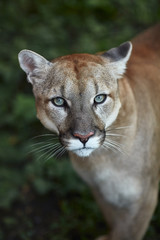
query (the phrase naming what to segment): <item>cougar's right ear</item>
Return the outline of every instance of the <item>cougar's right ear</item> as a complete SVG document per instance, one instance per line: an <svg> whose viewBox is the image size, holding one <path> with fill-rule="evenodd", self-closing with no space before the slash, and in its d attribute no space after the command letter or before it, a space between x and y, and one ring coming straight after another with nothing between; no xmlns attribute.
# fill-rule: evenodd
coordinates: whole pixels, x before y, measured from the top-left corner
<svg viewBox="0 0 160 240"><path fill-rule="evenodd" d="M29 50L22 50L18 55L19 62L22 69L22 70L26 72L28 81L32 84L33 84L37 81L44 81L48 70L52 67L53 64L47 60L45 58L34 52Z"/></svg>

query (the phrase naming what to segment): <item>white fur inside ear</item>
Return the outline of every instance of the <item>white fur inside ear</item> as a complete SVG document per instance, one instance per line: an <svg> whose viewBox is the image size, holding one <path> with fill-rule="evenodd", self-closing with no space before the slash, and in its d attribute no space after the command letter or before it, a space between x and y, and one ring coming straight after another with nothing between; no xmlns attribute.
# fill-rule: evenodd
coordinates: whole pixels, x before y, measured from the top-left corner
<svg viewBox="0 0 160 240"><path fill-rule="evenodd" d="M122 60L118 62L113 62L108 64L109 70L114 79L120 79L122 77L126 70L126 65L128 63Z"/></svg>
<svg viewBox="0 0 160 240"><path fill-rule="evenodd" d="M32 51L28 50L22 50L18 55L19 62L22 69L22 70L26 72L27 76L29 82L33 84L33 80L43 78L44 75L49 67L50 66L53 64L40 55Z"/></svg>

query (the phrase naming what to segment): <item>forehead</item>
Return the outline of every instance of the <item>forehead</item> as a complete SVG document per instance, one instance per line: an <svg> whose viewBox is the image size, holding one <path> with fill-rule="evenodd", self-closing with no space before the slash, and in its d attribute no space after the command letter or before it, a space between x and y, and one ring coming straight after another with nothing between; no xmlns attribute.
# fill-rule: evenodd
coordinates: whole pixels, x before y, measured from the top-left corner
<svg viewBox="0 0 160 240"><path fill-rule="evenodd" d="M111 76L107 70L106 65L107 60L105 60L101 57L97 55L85 54L72 54L74 55L69 55L61 57L58 58L52 61L53 63L53 67L48 76L48 79L50 83L50 89L53 88L60 88L64 91L69 93L74 91L73 90L73 86L76 94L78 93L82 93L88 89L88 90L93 91L93 87L97 93L98 89L98 88L102 88L105 86L110 85Z"/></svg>

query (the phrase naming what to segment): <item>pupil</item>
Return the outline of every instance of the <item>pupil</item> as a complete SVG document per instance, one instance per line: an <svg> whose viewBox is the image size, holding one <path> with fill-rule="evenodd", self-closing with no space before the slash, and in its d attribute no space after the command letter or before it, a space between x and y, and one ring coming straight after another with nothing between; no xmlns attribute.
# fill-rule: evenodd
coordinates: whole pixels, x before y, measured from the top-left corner
<svg viewBox="0 0 160 240"><path fill-rule="evenodd" d="M57 98L57 102L56 100L57 104L61 105L62 103L63 105L63 100L61 98Z"/></svg>
<svg viewBox="0 0 160 240"><path fill-rule="evenodd" d="M98 103L99 102L103 100L103 96L98 96L97 99Z"/></svg>
<svg viewBox="0 0 160 240"><path fill-rule="evenodd" d="M98 98L99 102L103 97L101 96L99 96Z"/></svg>

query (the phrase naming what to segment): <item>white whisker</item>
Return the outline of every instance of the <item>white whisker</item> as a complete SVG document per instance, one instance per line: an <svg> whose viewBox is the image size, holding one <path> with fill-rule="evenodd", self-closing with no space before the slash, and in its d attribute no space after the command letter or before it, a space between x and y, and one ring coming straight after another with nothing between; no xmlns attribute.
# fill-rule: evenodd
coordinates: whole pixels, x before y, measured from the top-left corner
<svg viewBox="0 0 160 240"><path fill-rule="evenodd" d="M109 147L113 152L117 152L117 151L123 154L125 153L118 147L113 144L112 144L108 142L106 142L108 143L103 145L106 146L108 148Z"/></svg>
<svg viewBox="0 0 160 240"><path fill-rule="evenodd" d="M34 149L30 151L30 153L33 152L38 152L38 153L46 150L47 149L52 149L56 147L56 146L60 144L58 143L55 144L51 143L50 144L46 144L46 145L35 148Z"/></svg>
<svg viewBox="0 0 160 240"><path fill-rule="evenodd" d="M52 139L47 141L35 143L29 146L32 147L33 147L41 145L45 146L45 145L49 144L53 144L54 146L54 143Z"/></svg>
<svg viewBox="0 0 160 240"><path fill-rule="evenodd" d="M126 151L124 151L124 145L118 142L119 141L112 140L117 138L119 139L121 137L125 138L126 136L122 133L123 134L116 132L118 131L130 128L133 126L129 125L126 125L128 126L123 126L112 128L110 128L106 129L105 137L106 137L104 142L103 145L104 148L112 150L113 152L117 152L117 151L123 154L127 155Z"/></svg>
<svg viewBox="0 0 160 240"><path fill-rule="evenodd" d="M61 156L65 153L66 149L64 146L62 146L60 142L54 142L60 138L55 134L50 133L52 134L50 134L43 134L33 137L32 139L42 138L43 141L38 142L34 143L28 147L32 148L30 149L32 150L28 153L32 153L34 152L40 155L37 160L44 158L44 161L46 161L51 158L57 155L57 157ZM69 142L67 141L69 140L65 139L66 142Z"/></svg>
<svg viewBox="0 0 160 240"><path fill-rule="evenodd" d="M114 143L107 141L105 145L108 146L109 145L111 149L112 149L112 148L121 153L125 155L126 155L126 152L118 145Z"/></svg>
<svg viewBox="0 0 160 240"><path fill-rule="evenodd" d="M63 146L61 150L57 155L56 158L60 157L66 152L66 148Z"/></svg>
<svg viewBox="0 0 160 240"><path fill-rule="evenodd" d="M43 161L45 162L49 160L49 159L53 157L63 149L63 146L59 145L61 146L59 146L55 149L52 151L51 152L47 157L46 155L47 158Z"/></svg>
<svg viewBox="0 0 160 240"><path fill-rule="evenodd" d="M127 137L125 135L119 134L110 133L106 133L106 136L110 136L121 137Z"/></svg>
<svg viewBox="0 0 160 240"><path fill-rule="evenodd" d="M52 136L52 138L57 139L58 139L58 136L55 134L41 134L43 135L39 135L32 138L30 139L37 139L35 138L45 137Z"/></svg>
<svg viewBox="0 0 160 240"><path fill-rule="evenodd" d="M124 150L124 146L122 144L115 141L111 139L106 138L104 144L102 144L108 148L113 149L120 152L121 153L126 155L126 152Z"/></svg>
<svg viewBox="0 0 160 240"><path fill-rule="evenodd" d="M57 145L49 148L50 149L46 151L37 159L39 160L44 156L51 153L52 152L56 150L59 146L60 145L61 147L60 143L57 143Z"/></svg>
<svg viewBox="0 0 160 240"><path fill-rule="evenodd" d="M122 146L123 148L123 145L113 140L109 139L107 139L107 142L111 142L110 143L115 145L116 146L121 148Z"/></svg>
<svg viewBox="0 0 160 240"><path fill-rule="evenodd" d="M102 147L108 150L110 150L114 152L115 153L118 151L114 151L116 150L110 146L106 144L104 145L102 145Z"/></svg>
<svg viewBox="0 0 160 240"><path fill-rule="evenodd" d="M132 126L130 125L128 126L124 126L120 127L110 128L106 129L106 132L110 132L111 131L125 129L132 128Z"/></svg>

